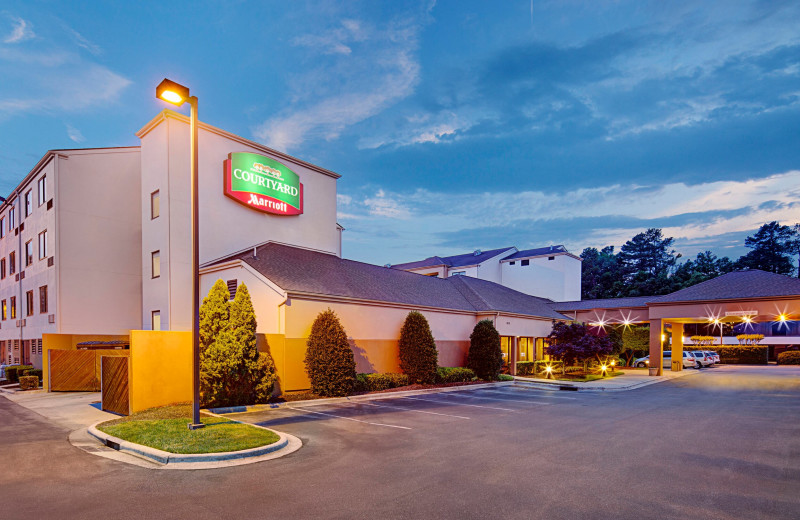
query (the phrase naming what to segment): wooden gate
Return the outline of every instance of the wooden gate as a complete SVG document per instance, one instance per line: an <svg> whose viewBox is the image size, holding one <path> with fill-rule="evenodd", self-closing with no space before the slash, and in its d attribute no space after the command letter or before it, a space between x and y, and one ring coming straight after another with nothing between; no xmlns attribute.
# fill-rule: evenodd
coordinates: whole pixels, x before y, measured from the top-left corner
<svg viewBox="0 0 800 520"><path fill-rule="evenodd" d="M128 357L110 356L101 356L101 407L103 410L123 415L129 415L129 386Z"/></svg>
<svg viewBox="0 0 800 520"><path fill-rule="evenodd" d="M99 391L99 384L95 367L95 353L91 351L79 350L70 351L66 350L49 350L49 371L50 391Z"/></svg>

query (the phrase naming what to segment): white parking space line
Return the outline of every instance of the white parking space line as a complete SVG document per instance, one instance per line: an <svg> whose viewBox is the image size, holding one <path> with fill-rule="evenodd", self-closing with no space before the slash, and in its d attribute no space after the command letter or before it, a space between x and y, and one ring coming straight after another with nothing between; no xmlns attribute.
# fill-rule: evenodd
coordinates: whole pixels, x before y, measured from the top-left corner
<svg viewBox="0 0 800 520"><path fill-rule="evenodd" d="M286 408L289 409L304 413L316 414L323 415L340 419L348 420L376 426L380 426L401 429L409 430L413 428L397 425L393 425L380 423L376 423L337 415L329 413L323 412L314 411L302 408L288 407Z"/></svg>
<svg viewBox="0 0 800 520"><path fill-rule="evenodd" d="M521 393L528 393L532 395L556 399L576 400L578 398L573 397L558 395L554 395L548 392L551 391L541 391L533 389L513 389L512 392ZM507 395L504 390L483 389L482 391L504 393L502 394Z"/></svg>
<svg viewBox="0 0 800 520"><path fill-rule="evenodd" d="M551 405L552 403L541 402L533 399L527 400L509 399L505 398L485 397L478 396L472 395L464 395L459 393L453 392L449 397L457 397L469 399L479 399L495 401L508 402L512 402L530 404L537 405Z"/></svg>
<svg viewBox="0 0 800 520"><path fill-rule="evenodd" d="M400 399L408 399L429 402L439 404L451 405L456 406L468 406L482 408L492 409L511 412L517 412L518 410L511 409L491 406L479 405L464 403L456 403L452 401L446 401L427 399L418 398L412 397L401 397Z"/></svg>
<svg viewBox="0 0 800 520"><path fill-rule="evenodd" d="M460 419L471 419L468 417L462 416L422 410L418 410L399 406L362 402L361 404L372 406L390 408L400 410L413 412L427 414L449 417Z"/></svg>

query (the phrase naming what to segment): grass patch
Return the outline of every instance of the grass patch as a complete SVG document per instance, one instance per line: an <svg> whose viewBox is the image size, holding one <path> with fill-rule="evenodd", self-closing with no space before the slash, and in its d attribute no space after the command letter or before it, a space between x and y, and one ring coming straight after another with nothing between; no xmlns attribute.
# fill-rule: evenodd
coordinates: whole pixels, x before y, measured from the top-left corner
<svg viewBox="0 0 800 520"><path fill-rule="evenodd" d="M573 375L565 375L556 377L556 380L568 381L581 382L586 382L598 380L603 379L607 379L625 374L621 371L608 371L605 376L598 374L590 374L576 373Z"/></svg>
<svg viewBox="0 0 800 520"><path fill-rule="evenodd" d="M122 418L102 423L97 427L100 431L124 440L177 454L214 453L245 450L271 444L279 440L279 436L273 432L247 424L237 423L228 419L216 417L201 412L201 421L207 427L197 430L189 430L187 425L192 419L192 405L177 405L146 410Z"/></svg>

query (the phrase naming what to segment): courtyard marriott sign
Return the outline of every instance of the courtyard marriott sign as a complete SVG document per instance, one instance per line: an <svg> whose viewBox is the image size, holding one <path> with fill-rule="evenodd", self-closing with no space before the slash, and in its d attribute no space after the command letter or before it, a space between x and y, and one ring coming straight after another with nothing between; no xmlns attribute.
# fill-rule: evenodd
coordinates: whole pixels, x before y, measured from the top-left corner
<svg viewBox="0 0 800 520"><path fill-rule="evenodd" d="M299 181L298 175L287 167L273 159L259 154L243 152L230 153L228 158L224 163L224 189L225 195L255 210L278 215L298 215L303 213L303 186Z"/></svg>

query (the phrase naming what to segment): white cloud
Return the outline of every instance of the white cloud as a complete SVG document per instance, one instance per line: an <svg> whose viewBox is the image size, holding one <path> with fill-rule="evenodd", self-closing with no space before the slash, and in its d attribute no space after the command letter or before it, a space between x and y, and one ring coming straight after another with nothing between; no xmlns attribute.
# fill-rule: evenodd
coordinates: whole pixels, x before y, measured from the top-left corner
<svg viewBox="0 0 800 520"><path fill-rule="evenodd" d="M412 94L420 76L420 66L416 57L419 33L425 22L410 16L392 20L381 27L375 27L359 20L347 19L331 31L297 37L294 41L296 45L318 50L337 56L308 71L296 82L292 105L279 115L268 120L254 130L256 138L277 149L284 150L297 148L305 141L313 138L329 140L336 139L348 127L365 120Z"/></svg>
<svg viewBox="0 0 800 520"><path fill-rule="evenodd" d="M408 219L411 215L409 209L397 200L387 195L383 190L379 190L374 197L366 198L363 203L368 209L369 215L376 217L385 217L395 219Z"/></svg>
<svg viewBox="0 0 800 520"><path fill-rule="evenodd" d="M73 142L80 143L86 140L81 131L76 128L70 124L66 124L67 132L68 136Z"/></svg>
<svg viewBox="0 0 800 520"><path fill-rule="evenodd" d="M365 136L360 139L358 145L362 149L373 149L385 146L394 146L399 147L425 143L438 143L456 139L458 134L469 129L475 124L471 116L465 112L460 116L451 111L444 111L436 114L416 114L405 118L408 124L390 134L378 134Z"/></svg>
<svg viewBox="0 0 800 520"><path fill-rule="evenodd" d="M14 24L12 31L4 38L3 42L9 44L19 43L33 38L36 36L32 29L32 25L27 21L21 18L13 16L10 16Z"/></svg>
<svg viewBox="0 0 800 520"><path fill-rule="evenodd" d="M102 48L87 39L82 35L75 30L69 27L66 27L67 32L71 35L73 40L75 44L89 52L94 55L98 55L102 53Z"/></svg>

